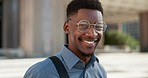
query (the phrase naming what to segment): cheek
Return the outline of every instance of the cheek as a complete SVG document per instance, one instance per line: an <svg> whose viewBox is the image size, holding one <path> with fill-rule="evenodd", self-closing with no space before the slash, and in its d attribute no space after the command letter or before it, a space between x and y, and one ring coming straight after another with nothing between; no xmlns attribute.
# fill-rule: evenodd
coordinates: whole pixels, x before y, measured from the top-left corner
<svg viewBox="0 0 148 78"><path fill-rule="evenodd" d="M103 36L103 33L101 33L97 34L101 37Z"/></svg>
<svg viewBox="0 0 148 78"><path fill-rule="evenodd" d="M103 37L103 33L99 33L101 34L98 34L99 38L99 42Z"/></svg>
<svg viewBox="0 0 148 78"><path fill-rule="evenodd" d="M76 36L76 34L75 30L71 29L69 35L71 41L75 41L74 40Z"/></svg>
<svg viewBox="0 0 148 78"><path fill-rule="evenodd" d="M103 31L99 31L101 32L97 32L98 36L101 36L102 38L103 34Z"/></svg>
<svg viewBox="0 0 148 78"><path fill-rule="evenodd" d="M74 30L70 32L70 34L71 40L76 41L81 35L81 34L78 30Z"/></svg>

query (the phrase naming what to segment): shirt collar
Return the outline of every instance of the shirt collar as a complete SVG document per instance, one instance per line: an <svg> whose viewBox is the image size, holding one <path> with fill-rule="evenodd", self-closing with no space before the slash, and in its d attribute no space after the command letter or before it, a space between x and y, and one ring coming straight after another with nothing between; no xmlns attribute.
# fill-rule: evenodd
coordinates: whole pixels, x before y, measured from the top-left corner
<svg viewBox="0 0 148 78"><path fill-rule="evenodd" d="M67 48L69 46L65 45L62 49L60 53L62 57L64 60L64 61L70 70L79 60L80 62L80 59Z"/></svg>
<svg viewBox="0 0 148 78"><path fill-rule="evenodd" d="M76 55L67 48L68 46L69 45L64 45L61 51L60 50L60 55L61 55L65 63L69 69L70 69L76 65L77 63L81 61ZM88 65L90 65L94 63L95 61L99 61L98 60L95 54L94 54L91 59L91 60Z"/></svg>

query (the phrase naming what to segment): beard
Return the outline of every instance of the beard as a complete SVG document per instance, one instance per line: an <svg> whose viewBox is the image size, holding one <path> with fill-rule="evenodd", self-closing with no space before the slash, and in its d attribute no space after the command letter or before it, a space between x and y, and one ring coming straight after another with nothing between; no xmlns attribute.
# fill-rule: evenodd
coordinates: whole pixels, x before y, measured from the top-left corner
<svg viewBox="0 0 148 78"><path fill-rule="evenodd" d="M94 53L93 54L89 54L81 53L84 57L91 57Z"/></svg>

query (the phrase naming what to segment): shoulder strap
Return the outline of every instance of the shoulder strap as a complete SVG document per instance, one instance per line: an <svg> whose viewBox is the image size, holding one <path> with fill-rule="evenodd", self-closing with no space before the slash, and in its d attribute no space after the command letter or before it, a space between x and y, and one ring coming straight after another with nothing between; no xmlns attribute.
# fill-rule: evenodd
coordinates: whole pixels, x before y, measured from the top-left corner
<svg viewBox="0 0 148 78"><path fill-rule="evenodd" d="M69 78L68 74L63 64L60 60L58 60L60 59L55 56L51 56L53 57L49 57L52 61L56 68L60 77L61 78Z"/></svg>

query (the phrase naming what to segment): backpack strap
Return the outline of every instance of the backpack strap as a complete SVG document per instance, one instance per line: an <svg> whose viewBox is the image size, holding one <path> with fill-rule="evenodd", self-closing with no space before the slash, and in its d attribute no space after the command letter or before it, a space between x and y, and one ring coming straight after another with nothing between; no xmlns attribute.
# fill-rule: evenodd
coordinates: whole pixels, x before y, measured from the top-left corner
<svg viewBox="0 0 148 78"><path fill-rule="evenodd" d="M52 56L48 58L51 59L57 70L60 77L61 78L69 78L69 76L63 64L58 57L54 56Z"/></svg>

